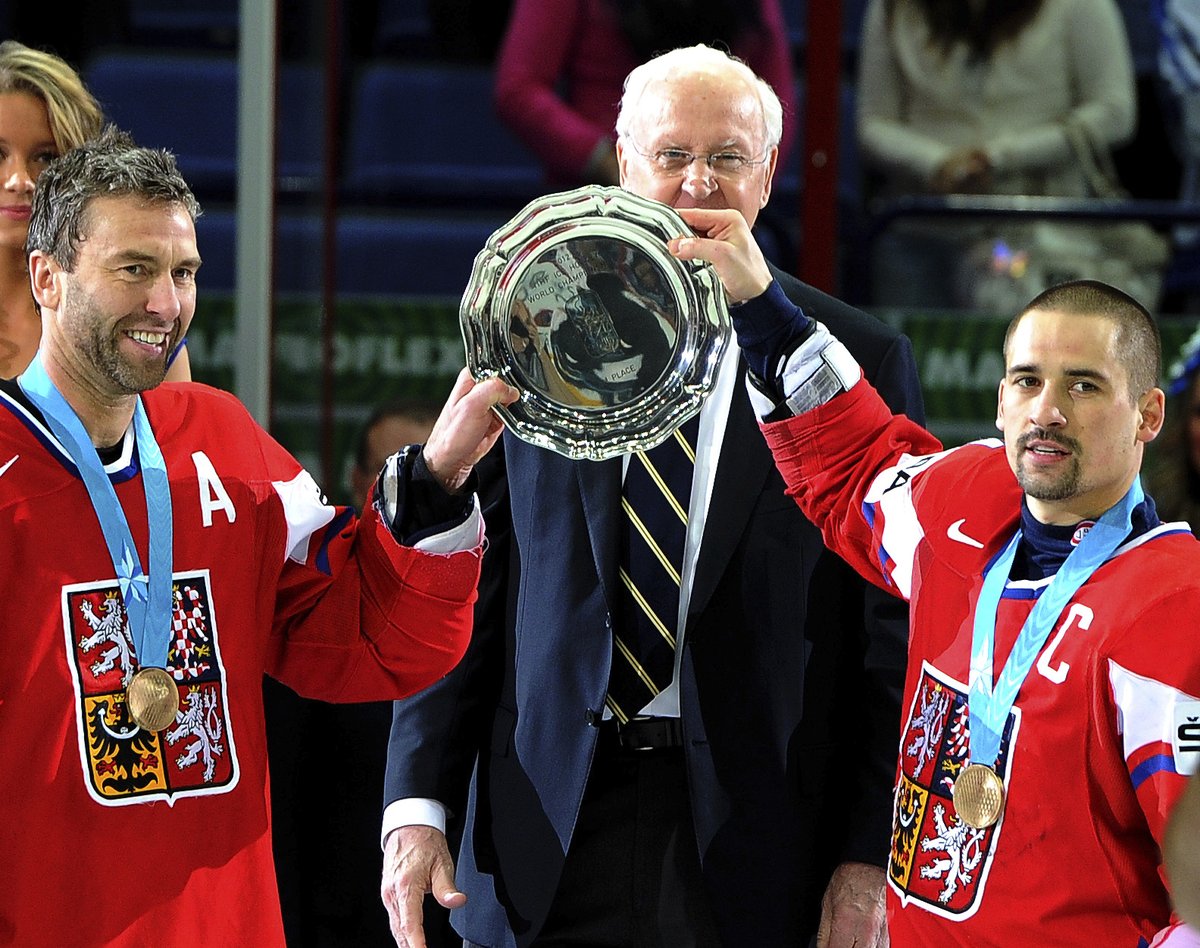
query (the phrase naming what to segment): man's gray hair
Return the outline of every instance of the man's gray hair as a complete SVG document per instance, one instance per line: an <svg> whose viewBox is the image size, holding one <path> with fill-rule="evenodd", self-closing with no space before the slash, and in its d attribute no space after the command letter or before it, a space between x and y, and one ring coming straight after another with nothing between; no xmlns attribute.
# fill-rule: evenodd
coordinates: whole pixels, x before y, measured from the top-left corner
<svg viewBox="0 0 1200 948"><path fill-rule="evenodd" d="M25 253L38 250L52 257L68 272L74 269L80 242L84 239L89 204L96 197L134 197L150 204L178 204L185 208L194 220L201 214L200 206L178 169L173 155L167 151L138 147L127 133L110 124L98 138L83 144L52 162L38 178L33 199Z"/></svg>
<svg viewBox="0 0 1200 948"><path fill-rule="evenodd" d="M655 57L633 69L626 78L616 124L618 136L628 139L639 102L648 87L655 82L666 82L682 76L696 74L727 74L731 72L741 78L756 92L761 109L767 149L777 146L782 139L783 111L779 97L767 82L761 78L742 60L719 49L701 44L672 50Z"/></svg>

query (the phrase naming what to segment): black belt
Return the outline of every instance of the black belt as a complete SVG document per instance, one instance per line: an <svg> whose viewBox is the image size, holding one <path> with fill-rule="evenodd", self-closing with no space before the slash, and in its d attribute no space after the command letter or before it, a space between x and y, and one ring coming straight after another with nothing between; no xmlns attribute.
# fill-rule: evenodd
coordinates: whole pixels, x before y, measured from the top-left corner
<svg viewBox="0 0 1200 948"><path fill-rule="evenodd" d="M675 717L636 717L621 725L613 718L600 723L601 742L624 751L641 752L681 747L684 745L680 719Z"/></svg>

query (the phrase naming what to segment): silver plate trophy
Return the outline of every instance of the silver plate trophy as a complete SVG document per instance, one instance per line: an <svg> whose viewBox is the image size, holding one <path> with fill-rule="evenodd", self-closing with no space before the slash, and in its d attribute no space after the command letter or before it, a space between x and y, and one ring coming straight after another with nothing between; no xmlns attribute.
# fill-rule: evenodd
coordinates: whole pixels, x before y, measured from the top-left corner
<svg viewBox="0 0 1200 948"><path fill-rule="evenodd" d="M731 332L723 288L709 263L676 260L665 249L668 239L693 233L672 208L614 187L589 186L536 199L491 236L477 257L459 310L468 367L476 379L499 375L522 392L512 406L496 408L509 429L523 439L571 458L601 460L659 444L698 410L714 382L719 362Z"/></svg>

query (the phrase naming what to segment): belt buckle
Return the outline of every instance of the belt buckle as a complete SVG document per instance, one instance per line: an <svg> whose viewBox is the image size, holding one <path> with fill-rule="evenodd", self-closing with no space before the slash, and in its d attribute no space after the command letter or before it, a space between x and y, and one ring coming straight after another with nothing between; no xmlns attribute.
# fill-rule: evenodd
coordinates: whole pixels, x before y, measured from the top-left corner
<svg viewBox="0 0 1200 948"><path fill-rule="evenodd" d="M618 742L621 748L628 751L641 753L679 746L683 743L679 718L666 717L636 716L625 723L617 726Z"/></svg>

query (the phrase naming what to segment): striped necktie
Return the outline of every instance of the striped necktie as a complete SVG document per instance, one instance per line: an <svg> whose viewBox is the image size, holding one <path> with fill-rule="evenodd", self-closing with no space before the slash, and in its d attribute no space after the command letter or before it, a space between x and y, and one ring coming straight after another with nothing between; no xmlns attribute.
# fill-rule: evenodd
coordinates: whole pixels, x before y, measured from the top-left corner
<svg viewBox="0 0 1200 948"><path fill-rule="evenodd" d="M693 417L660 446L631 456L626 474L622 501L621 570L621 605L614 630L614 650L607 705L621 723L635 715L672 680L680 588L699 417Z"/></svg>

